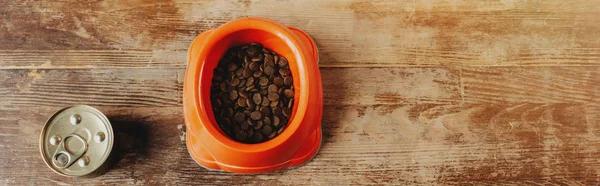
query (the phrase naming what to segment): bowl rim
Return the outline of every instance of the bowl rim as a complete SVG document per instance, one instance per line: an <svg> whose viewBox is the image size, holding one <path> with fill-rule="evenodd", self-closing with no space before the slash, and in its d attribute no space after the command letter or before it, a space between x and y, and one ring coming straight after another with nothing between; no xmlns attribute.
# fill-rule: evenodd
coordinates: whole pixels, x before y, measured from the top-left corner
<svg viewBox="0 0 600 186"><path fill-rule="evenodd" d="M195 75L192 87L194 92L193 97L196 113L205 129L216 142L228 148L243 152L258 152L268 150L283 144L294 135L302 123L308 107L309 88L308 71L306 60L311 60L311 57L306 56L308 53L304 49L296 37L289 28L274 21L268 19L251 17L246 17L229 22L213 30L206 38L202 47L199 52L199 58L197 58L199 66L193 70ZM298 75L294 76L294 83L298 82L299 88L297 96L299 96L298 101L294 103L295 111L285 130L274 138L264 142L255 144L249 144L238 142L221 133L217 126L214 116L210 116L204 110L211 109L210 95L206 95L200 91L201 87L207 88L211 85L201 84L200 77L204 77L203 73L207 73L208 69L205 62L200 60L205 60L215 46L223 39L232 34L244 30L258 30L270 33L282 40L288 45L292 52L297 69L291 71L298 71Z"/></svg>

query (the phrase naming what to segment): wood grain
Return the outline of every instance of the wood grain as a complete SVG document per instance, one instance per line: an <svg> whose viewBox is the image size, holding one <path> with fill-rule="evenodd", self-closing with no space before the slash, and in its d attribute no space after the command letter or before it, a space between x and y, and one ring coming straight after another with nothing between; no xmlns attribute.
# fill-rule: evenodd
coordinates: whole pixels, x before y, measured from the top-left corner
<svg viewBox="0 0 600 186"><path fill-rule="evenodd" d="M589 109L585 104L531 104L514 105L466 105L422 104L366 106L326 106L323 124L324 134L324 144L317 157L305 166L293 170L254 176L213 172L203 169L190 159L185 147L178 137L177 125L183 122L181 107L161 107L131 108L99 107L111 120L122 139L120 160L106 175L92 179L73 179L59 176L45 168L37 150L39 130L49 115L61 107L38 107L35 111L2 109L2 138L10 151L1 151L1 169L13 171L0 171L1 177L10 177L3 184L27 183L40 184L51 182L73 184L249 184L302 184L325 185L329 184L454 183L521 183L525 181L541 184L590 184L599 181L596 169L600 165L598 147L600 138L599 125L587 122L586 115L596 115L599 109ZM15 172L29 172L13 178Z"/></svg>
<svg viewBox="0 0 600 186"><path fill-rule="evenodd" d="M600 58L600 37L596 31L600 29L600 12L595 1L538 1L522 3L518 1L493 1L469 2L460 0L442 1L392 1L388 0L368 1L357 0L313 1L292 2L286 6L272 0L234 2L230 1L161 1L154 0L129 2L115 1L91 1L83 3L65 1L59 2L29 1L8 1L0 4L3 20L0 26L0 50L26 49L35 51L40 50L91 50L118 50L106 51L109 55L120 50L138 50L169 56L180 56L181 51L185 51L194 37L201 32L218 26L232 19L245 16L259 16L268 17L287 25L299 27L308 32L318 43L322 67L383 67L457 65L480 66L566 66L597 65ZM11 58L0 56L0 66L39 66L49 61L64 66L82 66L74 63L64 63L42 55L43 62L13 64ZM175 66L182 65L182 60L163 60L157 61ZM24 55L21 60L39 61L34 56ZM86 53L70 53L79 58L86 58ZM152 61L144 58L135 60ZM113 67L123 67L114 63Z"/></svg>
<svg viewBox="0 0 600 186"><path fill-rule="evenodd" d="M520 185L592 185L600 182L600 73L600 11L598 1L476 1L453 0L443 1L387 0L277 1L273 0L239 1L142 0L128 1L18 1L0 1L0 185L237 185L245 184L254 185L484 185L497 184ZM317 42L324 90L323 145L316 157L309 163L296 169L260 175L241 175L209 171L197 165L189 156L176 125L183 124L182 89L188 44L200 33L233 19L246 16L266 17L306 31ZM39 155L38 140L41 128L51 114L63 107L75 104L86 104L98 107L109 117L120 139L119 161L105 175L91 179L76 179L59 176L45 167Z"/></svg>
<svg viewBox="0 0 600 186"><path fill-rule="evenodd" d="M182 106L182 94L184 69L144 69L133 70L124 69L84 69L68 70L62 69L0 70L0 76L11 77L1 81L0 91L3 95L3 99L0 103L0 107L36 107L41 105L58 106L81 104L90 104L98 106L136 107L153 106ZM460 95L458 77L451 71L439 68L393 68L385 69L353 68L349 69L337 68L323 69L323 81L325 101L325 105L380 104L395 104L413 102L430 102L435 103L456 102ZM362 79L358 80L354 77L361 75ZM388 86L392 84L403 86Z"/></svg>

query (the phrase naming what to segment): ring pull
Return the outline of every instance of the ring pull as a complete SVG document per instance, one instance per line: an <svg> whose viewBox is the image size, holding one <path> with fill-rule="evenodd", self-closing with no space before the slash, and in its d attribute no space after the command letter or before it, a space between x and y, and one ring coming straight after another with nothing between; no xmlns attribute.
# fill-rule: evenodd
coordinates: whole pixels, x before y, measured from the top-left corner
<svg viewBox="0 0 600 186"><path fill-rule="evenodd" d="M52 161L53 165L57 167L57 168L61 168L63 169L69 167L86 153L88 148L88 144L86 140L82 137L76 134L70 134L62 140L58 146L58 147L53 156ZM83 149L82 147L79 153L73 154L69 151L66 142L73 137L83 144Z"/></svg>

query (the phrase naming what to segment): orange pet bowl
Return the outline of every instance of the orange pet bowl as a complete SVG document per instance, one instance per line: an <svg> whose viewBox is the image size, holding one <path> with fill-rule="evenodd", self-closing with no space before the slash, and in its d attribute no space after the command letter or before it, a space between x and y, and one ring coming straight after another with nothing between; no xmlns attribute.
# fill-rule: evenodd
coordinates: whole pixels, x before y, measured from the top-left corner
<svg viewBox="0 0 600 186"><path fill-rule="evenodd" d="M318 55L315 43L307 34L296 28L285 26L268 19L248 17L229 22L215 29L206 31L197 36L191 44L188 53L188 65L185 76L183 95L183 103L186 128L186 144L191 157L199 164L207 169L220 170L239 173L260 173L276 171L305 164L315 156L321 144L321 124L323 105L323 95L321 78L318 66ZM287 128L279 135L268 141L256 144L248 144L237 142L229 138L219 127L214 117L210 97L210 89L213 72L221 58L229 48L233 46L257 42L288 59L293 78L293 84L295 93L293 110Z"/></svg>

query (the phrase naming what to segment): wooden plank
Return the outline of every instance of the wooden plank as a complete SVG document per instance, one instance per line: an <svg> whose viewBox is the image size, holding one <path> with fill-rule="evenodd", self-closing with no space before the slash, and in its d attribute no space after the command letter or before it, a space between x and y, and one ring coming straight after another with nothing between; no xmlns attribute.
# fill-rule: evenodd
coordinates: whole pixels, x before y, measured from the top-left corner
<svg viewBox="0 0 600 186"><path fill-rule="evenodd" d="M34 107L46 105L55 106L63 106L79 104L91 104L99 106L114 106L118 107L129 106L180 106L183 86L182 80L184 71L179 69L149 69L133 70L123 69L119 70L103 69L57 70L35 70L0 70L1 77L8 77L0 81L0 92L3 99L0 103L0 107Z"/></svg>
<svg viewBox="0 0 600 186"><path fill-rule="evenodd" d="M179 51L163 50L0 50L0 69L97 69L102 68L106 69L129 68L174 68L185 69L187 62L187 51L183 50Z"/></svg>
<svg viewBox="0 0 600 186"><path fill-rule="evenodd" d="M522 4L515 2L466 2L458 0L446 1L394 1L388 0L372 1L352 0L320 1L300 1L285 5L269 0L241 3L226 1L147 1L141 2L101 1L82 4L73 2L8 1L0 4L3 21L0 25L0 50L33 50L32 54L25 55L19 60L31 62L13 63L10 57L0 56L0 66L8 66L12 68L39 66L50 60L52 65L77 68L88 67L70 62L52 61L56 58L42 56L43 62L35 62L35 53L43 53L47 50L58 53L70 51L74 58L86 58L86 54L71 50L102 50L108 59L119 50L130 52L142 50L147 53L158 54L155 59L136 58L126 63L109 62L108 67L139 67L144 65L134 61L153 61L165 64L159 66L181 67L181 60L167 60L172 56L181 59L181 53L186 50L193 38L201 32L218 26L232 19L247 16L259 16L268 17L287 25L298 27L308 32L315 40L319 48L322 67L386 67L456 65L479 66L597 66L600 59L600 37L596 31L600 29L600 14L594 1L567 1L563 2L539 1ZM92 61L91 67L104 67L104 61Z"/></svg>
<svg viewBox="0 0 600 186"><path fill-rule="evenodd" d="M184 69L82 69L12 70L0 70L0 76L9 78L0 81L0 92L3 98L0 107L36 107L41 105L56 106L62 106L78 104L90 104L98 106L125 106L132 107L155 106L181 106ZM439 68L395 68L387 69L373 68L331 68L322 70L324 93L324 103L329 105L370 104L394 104L414 102L446 103L459 101L460 97L458 77L454 72Z"/></svg>
<svg viewBox="0 0 600 186"><path fill-rule="evenodd" d="M523 67L517 68L485 67L475 68L463 68L460 77L464 91L464 99L466 102L481 103L596 103L600 102L600 79L596 78L600 75L600 68L596 67Z"/></svg>
<svg viewBox="0 0 600 186"><path fill-rule="evenodd" d="M321 68L324 92L324 104L329 105L368 105L422 103L489 103L493 104L516 103L599 103L600 80L596 78L600 67L474 67L461 69L433 68ZM3 95L2 107L33 107L41 105L51 105L94 104L98 106L181 106L182 79L185 73L184 69L140 69L135 71L124 69L113 70L109 69L87 69L67 70L61 69L35 70L0 70L0 74L8 78L1 81L0 91Z"/></svg>
<svg viewBox="0 0 600 186"><path fill-rule="evenodd" d="M92 179L76 179L59 176L49 170L40 159L37 149L39 132L46 119L59 108L50 106L22 109L0 109L1 126L0 133L3 143L0 148L0 175L2 184L121 184L245 184L288 185L309 184L313 185L350 184L468 184L499 183L514 184L526 182L532 184L591 184L600 181L597 170L600 165L598 121L589 122L587 117L600 114L597 106L582 104L549 104L528 103L524 104L470 104L466 105L438 104L325 106L323 123L324 143L318 155L309 163L297 169L263 175L240 175L208 171L200 167L191 159L180 139L176 125L183 123L181 107L140 107L119 108L110 106L98 108L108 115L121 138L122 151L119 162L105 175Z"/></svg>

